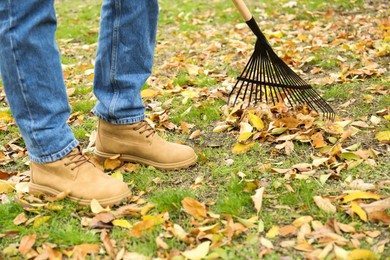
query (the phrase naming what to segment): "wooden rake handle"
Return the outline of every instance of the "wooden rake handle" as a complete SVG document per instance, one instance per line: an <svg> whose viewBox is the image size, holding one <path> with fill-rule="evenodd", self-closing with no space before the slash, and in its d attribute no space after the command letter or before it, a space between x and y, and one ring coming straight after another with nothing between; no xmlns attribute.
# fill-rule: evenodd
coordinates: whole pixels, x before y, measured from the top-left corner
<svg viewBox="0 0 390 260"><path fill-rule="evenodd" d="M246 22L247 22L253 18L253 16L246 5L243 0L232 0L234 4L238 10L245 21Z"/></svg>
<svg viewBox="0 0 390 260"><path fill-rule="evenodd" d="M269 45L269 44L266 38L258 26L253 16L243 0L232 0L234 4L247 24L260 41Z"/></svg>

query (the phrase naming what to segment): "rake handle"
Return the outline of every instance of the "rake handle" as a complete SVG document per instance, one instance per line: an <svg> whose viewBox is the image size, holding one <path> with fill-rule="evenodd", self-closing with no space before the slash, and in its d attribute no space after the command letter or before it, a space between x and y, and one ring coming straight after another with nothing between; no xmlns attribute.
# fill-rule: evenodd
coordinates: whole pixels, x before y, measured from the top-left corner
<svg viewBox="0 0 390 260"><path fill-rule="evenodd" d="M261 31L256 22L252 14L248 8L243 0L232 0L234 4L240 13L242 17L245 21L254 34L261 40L266 43L268 43L265 36L264 35Z"/></svg>

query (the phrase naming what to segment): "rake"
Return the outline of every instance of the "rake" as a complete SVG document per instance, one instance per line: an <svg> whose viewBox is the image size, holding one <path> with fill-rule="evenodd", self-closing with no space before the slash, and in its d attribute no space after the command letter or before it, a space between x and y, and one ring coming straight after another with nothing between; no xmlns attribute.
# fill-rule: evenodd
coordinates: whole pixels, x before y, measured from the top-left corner
<svg viewBox="0 0 390 260"><path fill-rule="evenodd" d="M254 105L258 102L271 102L275 105L278 102L283 102L292 107L298 105L307 105L313 110L324 115L328 119L334 120L335 112L325 100L307 83L290 68L273 50L268 41L258 26L253 16L243 1L244 0L232 0L249 27L257 37L253 54L241 74L237 79L236 83L229 94L228 99L228 104L245 106Z"/></svg>

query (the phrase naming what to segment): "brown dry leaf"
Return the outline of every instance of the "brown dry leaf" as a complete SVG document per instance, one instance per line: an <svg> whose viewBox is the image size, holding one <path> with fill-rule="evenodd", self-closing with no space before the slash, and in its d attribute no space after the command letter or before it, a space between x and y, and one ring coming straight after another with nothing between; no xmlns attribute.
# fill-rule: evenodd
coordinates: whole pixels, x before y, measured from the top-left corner
<svg viewBox="0 0 390 260"><path fill-rule="evenodd" d="M256 208L258 214L261 210L262 204L264 191L264 187L260 187L262 188L257 189L255 195L251 196L252 200L254 203L255 208Z"/></svg>
<svg viewBox="0 0 390 260"><path fill-rule="evenodd" d="M192 243L192 239L193 240L190 236L180 225L176 224L174 224L173 227L168 228L168 232L169 230L175 237L181 241L182 241L188 244Z"/></svg>
<svg viewBox="0 0 390 260"><path fill-rule="evenodd" d="M115 216L113 214L104 212L98 214L94 217L91 220L88 225L92 228L112 228L112 226L111 222L115 219Z"/></svg>
<svg viewBox="0 0 390 260"><path fill-rule="evenodd" d="M114 259L116 254L115 251L116 251L110 238L110 234L105 230L103 230L100 236L100 239L103 243L104 247L106 251L112 259Z"/></svg>
<svg viewBox="0 0 390 260"><path fill-rule="evenodd" d="M296 227L292 225L286 225L288 226L284 226L279 229L279 235L283 237L287 237L294 236L296 235L298 231L297 227Z"/></svg>
<svg viewBox="0 0 390 260"><path fill-rule="evenodd" d="M129 234L129 235L133 237L139 238L141 237L143 232L148 230L152 229L155 224L152 220L142 220L144 221L137 222L133 227Z"/></svg>
<svg viewBox="0 0 390 260"><path fill-rule="evenodd" d="M35 243L37 236L37 234L32 234L34 235L27 235L22 237L19 247L19 252L23 255L27 254L32 248Z"/></svg>
<svg viewBox="0 0 390 260"><path fill-rule="evenodd" d="M191 140L196 138L200 136L201 132L201 130L197 129L199 130L195 130L190 136L189 139Z"/></svg>
<svg viewBox="0 0 390 260"><path fill-rule="evenodd" d="M24 212L21 213L17 216L15 218L13 221L13 222L15 225L19 225L24 223L28 220Z"/></svg>
<svg viewBox="0 0 390 260"><path fill-rule="evenodd" d="M370 203L368 204L361 204L360 206L369 214L372 212L380 211L384 211L390 208L390 197L388 198Z"/></svg>
<svg viewBox="0 0 390 260"><path fill-rule="evenodd" d="M329 199L321 197L322 196L314 196L314 198L313 198L317 206L321 209L328 213L335 213L336 211L336 207L331 203Z"/></svg>
<svg viewBox="0 0 390 260"><path fill-rule="evenodd" d="M80 244L82 245L78 245L73 248L72 255L74 259L85 259L88 254L95 254L99 252L99 245L93 244Z"/></svg>
<svg viewBox="0 0 390 260"><path fill-rule="evenodd" d="M308 224L313 221L313 217L311 216L303 216L298 218L291 224L294 226L298 228L304 225L304 224Z"/></svg>
<svg viewBox="0 0 390 260"><path fill-rule="evenodd" d="M377 212L372 212L368 214L368 219L371 221L378 222L382 222L388 225L390 225L390 215L386 213L383 211L375 211Z"/></svg>
<svg viewBox="0 0 390 260"><path fill-rule="evenodd" d="M118 159L105 159L103 165L104 169L111 171L116 169L122 165L122 161L121 161Z"/></svg>
<svg viewBox="0 0 390 260"><path fill-rule="evenodd" d="M190 197L186 197L181 202L183 206L187 213L199 220L202 220L206 218L207 217L207 213L205 205Z"/></svg>
<svg viewBox="0 0 390 260"><path fill-rule="evenodd" d="M159 236L157 236L155 241L158 247L164 249L164 250L168 250L169 249L169 245L163 241L163 239Z"/></svg>

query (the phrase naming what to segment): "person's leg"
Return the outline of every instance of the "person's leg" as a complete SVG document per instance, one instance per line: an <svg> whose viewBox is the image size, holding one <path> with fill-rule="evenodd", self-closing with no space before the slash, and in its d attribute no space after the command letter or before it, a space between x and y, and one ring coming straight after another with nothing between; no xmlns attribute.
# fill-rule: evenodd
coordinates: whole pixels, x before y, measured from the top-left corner
<svg viewBox="0 0 390 260"><path fill-rule="evenodd" d="M98 49L96 58L95 69L94 92L99 101L94 109L94 113L100 118L108 122L116 124L126 124L138 122L144 119L144 115L145 109L143 105L140 92L143 85L151 73L153 62L157 22L159 9L157 0L104 0L102 7Z"/></svg>
<svg viewBox="0 0 390 260"><path fill-rule="evenodd" d="M158 14L158 0L105 0L102 9L99 41L95 69L94 92L99 101L94 109L94 113L100 118L96 143L95 156L101 161L119 154L119 160L136 162L164 169L175 169L188 167L196 162L197 157L193 149L187 146L168 142L159 137L144 119L145 109L142 102L141 89L152 70Z"/></svg>
<svg viewBox="0 0 390 260"><path fill-rule="evenodd" d="M63 157L75 148L78 144L66 122L70 114L70 109L64 84L59 52L55 41L56 17L53 5L53 0L49 1L32 0L24 1L0 0L0 66L4 87L11 110L25 142L31 160L38 163L52 162Z"/></svg>
<svg viewBox="0 0 390 260"><path fill-rule="evenodd" d="M26 1L0 0L0 67L5 90L11 109L12 113L25 141L31 161L30 166L30 180L29 189L31 193L44 193L52 195L57 195L62 192L69 192L69 198L82 204L89 204L92 199L97 199L102 205L110 205L115 204L131 194L126 184L105 174L91 163L87 157L83 155L76 139L66 122L70 114L70 108L68 103L61 65L59 52L55 41L56 19L54 7L54 0L30 0Z"/></svg>

